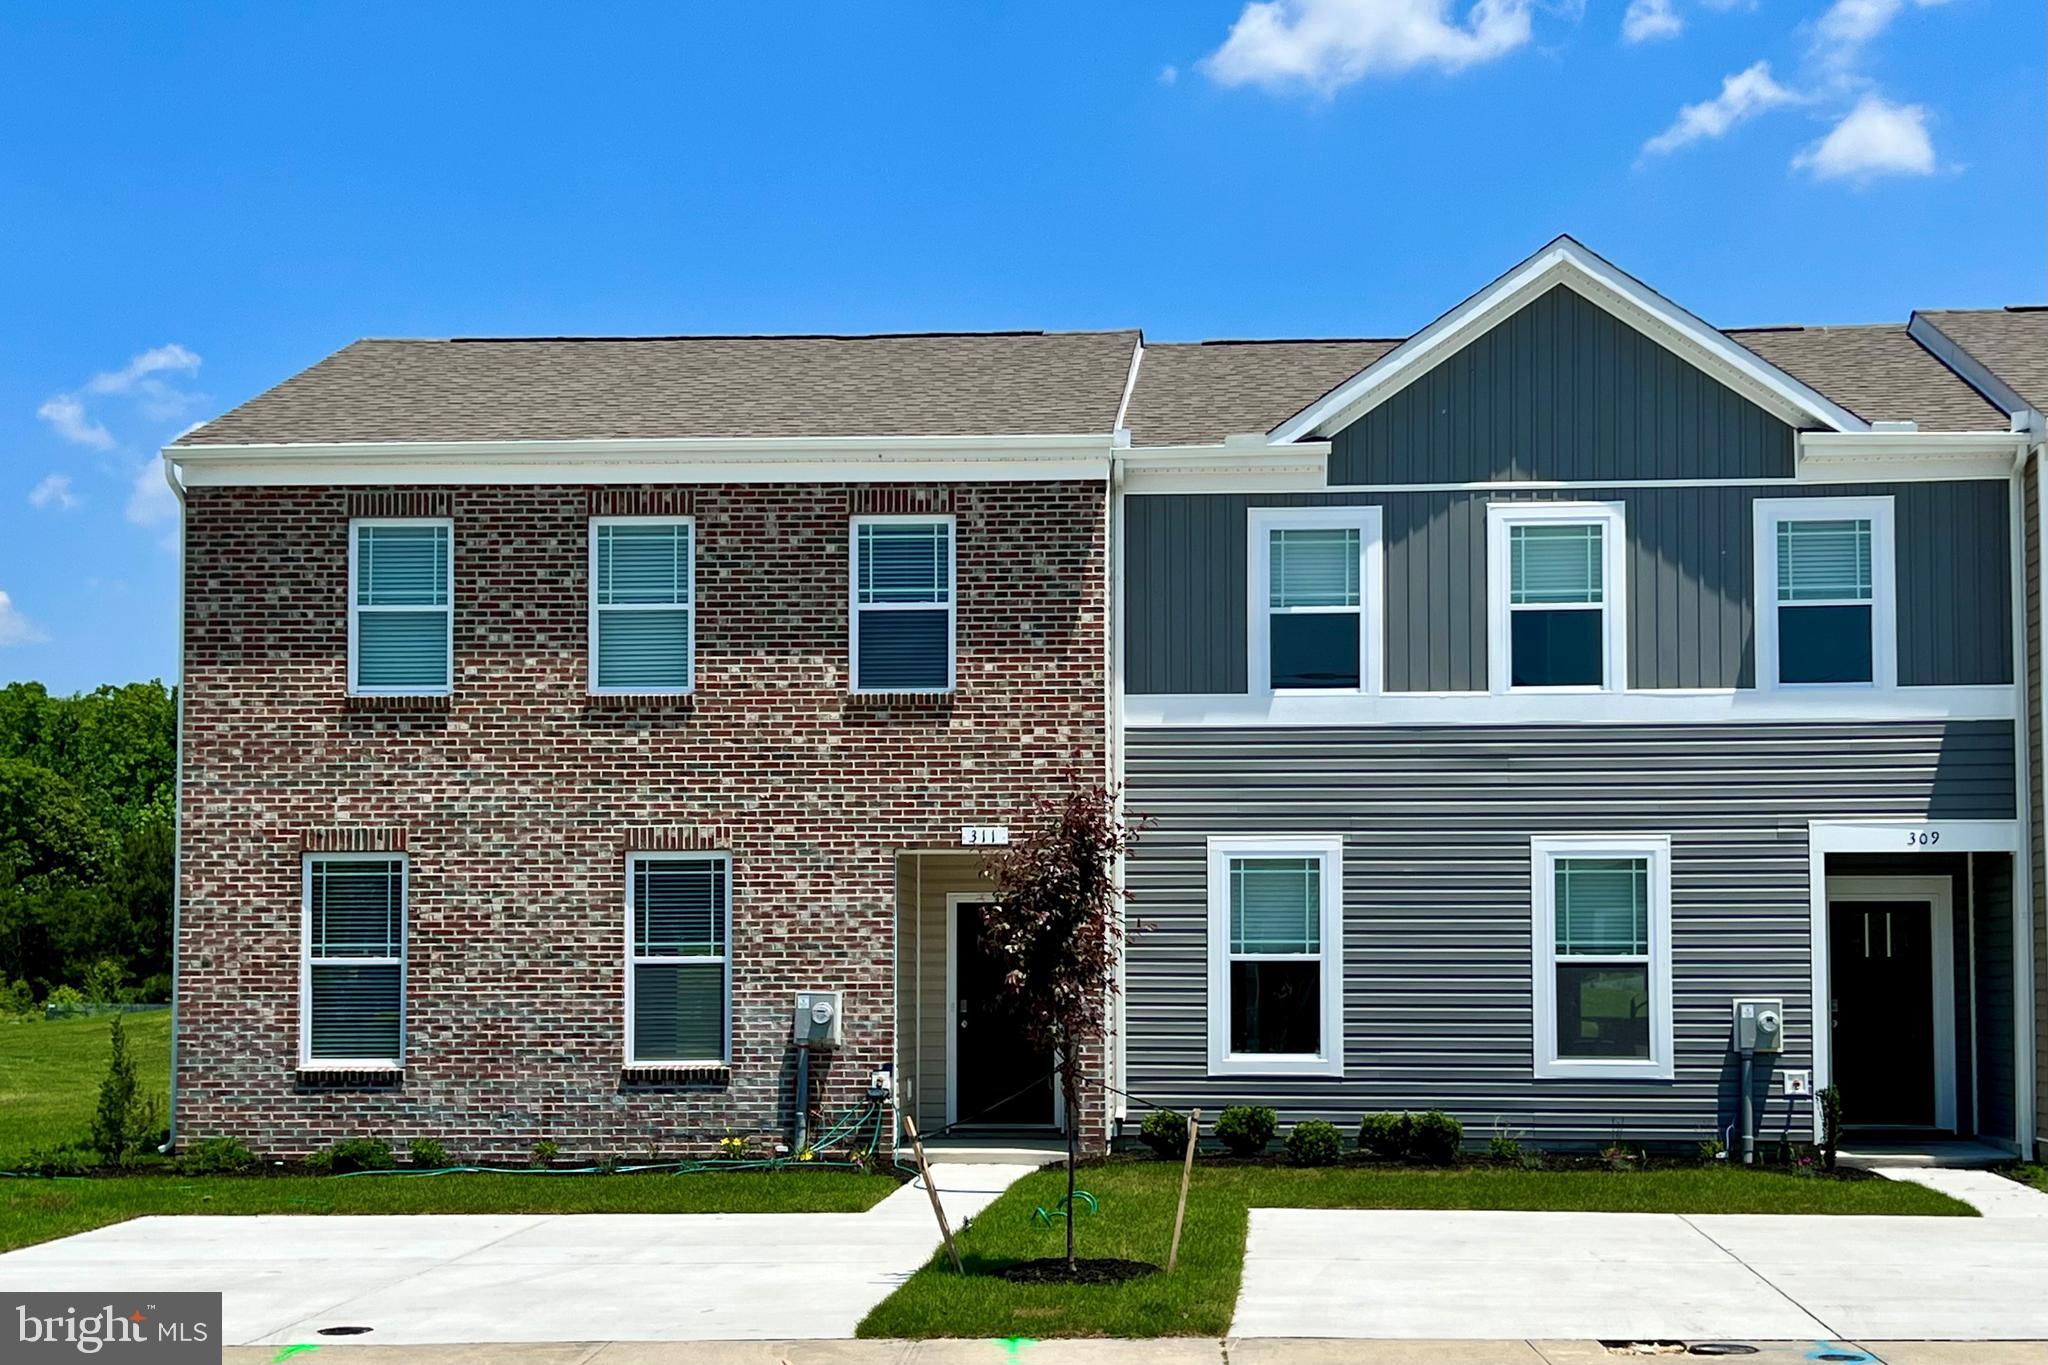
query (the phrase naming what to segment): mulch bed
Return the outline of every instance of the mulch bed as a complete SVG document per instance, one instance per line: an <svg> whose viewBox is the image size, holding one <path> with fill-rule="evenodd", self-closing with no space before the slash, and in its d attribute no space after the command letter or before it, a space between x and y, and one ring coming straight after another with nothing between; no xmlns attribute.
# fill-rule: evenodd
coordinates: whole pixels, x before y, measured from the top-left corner
<svg viewBox="0 0 2048 1365"><path fill-rule="evenodd" d="M1153 1264L1116 1258L1079 1258L1071 1271L1064 1257L1049 1257L1013 1264L996 1272L997 1276L1016 1283L1106 1285L1118 1284L1157 1273L1160 1268Z"/></svg>

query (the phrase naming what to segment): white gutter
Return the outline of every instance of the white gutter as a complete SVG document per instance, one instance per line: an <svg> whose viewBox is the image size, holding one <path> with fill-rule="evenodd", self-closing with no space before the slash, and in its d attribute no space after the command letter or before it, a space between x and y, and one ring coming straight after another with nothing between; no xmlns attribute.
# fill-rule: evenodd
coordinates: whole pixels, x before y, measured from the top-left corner
<svg viewBox="0 0 2048 1365"><path fill-rule="evenodd" d="M180 960L182 905L182 836L184 732L187 674L185 653L186 579L188 523L185 488L178 479L176 467L165 451L164 475L179 504L179 519L177 659L178 665L174 747L174 850L170 939L171 1015L170 1072L167 1105L167 1140L158 1150L166 1155L174 1151L178 1135L177 1114L179 1046Z"/></svg>

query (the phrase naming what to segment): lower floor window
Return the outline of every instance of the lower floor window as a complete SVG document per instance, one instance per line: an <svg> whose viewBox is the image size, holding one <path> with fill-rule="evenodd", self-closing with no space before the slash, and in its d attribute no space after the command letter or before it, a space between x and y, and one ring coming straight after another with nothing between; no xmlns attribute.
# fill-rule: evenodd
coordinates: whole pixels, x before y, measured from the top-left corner
<svg viewBox="0 0 2048 1365"><path fill-rule="evenodd" d="M1341 1074L1341 839L1275 840L1218 838L1210 841L1211 1028L1210 1065L1211 1072Z"/></svg>
<svg viewBox="0 0 2048 1365"><path fill-rule="evenodd" d="M406 865L403 857L332 855L308 857L305 864L301 1058L303 1062L333 1065L398 1065L402 1058L405 967Z"/></svg>
<svg viewBox="0 0 2048 1365"><path fill-rule="evenodd" d="M635 854L629 860L628 1062L635 1063L726 1062L729 1057L729 953L730 861L724 854L667 855Z"/></svg>
<svg viewBox="0 0 2048 1365"><path fill-rule="evenodd" d="M1671 1074L1671 1022L1669 932L1669 846L1662 837L1606 840L1544 839L1535 841L1532 869L1536 902L1535 989L1537 1016L1536 1070L1538 1075Z"/></svg>

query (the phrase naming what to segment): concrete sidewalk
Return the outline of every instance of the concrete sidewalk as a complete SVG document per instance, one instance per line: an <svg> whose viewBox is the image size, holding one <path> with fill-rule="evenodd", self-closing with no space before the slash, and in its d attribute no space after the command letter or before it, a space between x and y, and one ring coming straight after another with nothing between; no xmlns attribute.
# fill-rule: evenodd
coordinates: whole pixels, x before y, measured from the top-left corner
<svg viewBox="0 0 2048 1365"><path fill-rule="evenodd" d="M321 1365L1631 1365L1649 1361L1702 1359L1681 1353L1646 1355L1583 1340L1346 1340L1289 1338L1171 1338L1155 1340L712 1341L668 1343L620 1342L422 1347L330 1346L319 1351ZM1756 1352L1739 1358L1750 1365L2013 1365L2048 1365L2048 1342L1848 1342L1805 1341L1747 1342ZM224 1365L269 1365L278 1358L273 1348L239 1347L225 1352Z"/></svg>
<svg viewBox="0 0 2048 1365"><path fill-rule="evenodd" d="M925 1189L913 1182L861 1214L661 1214L144 1217L0 1256L0 1289L114 1292L223 1291L224 1337L235 1345L328 1344L322 1328L367 1325L377 1341L395 1344L676 1341L851 1337L860 1319L930 1257L940 1241ZM933 1170L950 1220L956 1228L1032 1168L959 1164Z"/></svg>
<svg viewBox="0 0 2048 1365"><path fill-rule="evenodd" d="M2048 1338L2048 1220L2020 1218L1711 1215L1254 1209L1233 1334L1351 1338L1866 1340L1883 1339L2027 1340Z"/></svg>

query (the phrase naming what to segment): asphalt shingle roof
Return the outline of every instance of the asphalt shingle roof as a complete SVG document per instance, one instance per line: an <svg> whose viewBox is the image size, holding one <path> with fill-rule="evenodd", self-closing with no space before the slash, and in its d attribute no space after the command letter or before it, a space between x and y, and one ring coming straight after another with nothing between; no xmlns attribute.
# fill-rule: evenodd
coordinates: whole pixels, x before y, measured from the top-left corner
<svg viewBox="0 0 2048 1365"><path fill-rule="evenodd" d="M1286 341L1147 344L1126 418L1134 447L1214 443L1229 435L1269 431L1399 345L1397 340L1292 340Z"/></svg>
<svg viewBox="0 0 2048 1365"><path fill-rule="evenodd" d="M1109 433L1115 426L1139 332L937 334L852 337L764 337L394 340L360 340L180 439L186 445L543 439L1064 434Z"/></svg>
<svg viewBox="0 0 2048 1365"><path fill-rule="evenodd" d="M2048 413L2048 308L2024 307L1982 310L1924 310L1922 315L2004 382L2037 411Z"/></svg>
<svg viewBox="0 0 2048 1365"><path fill-rule="evenodd" d="M2003 431L2009 418L1910 336L1904 323L1771 329L1728 329L1727 336L1867 421L1910 420L1929 431Z"/></svg>

